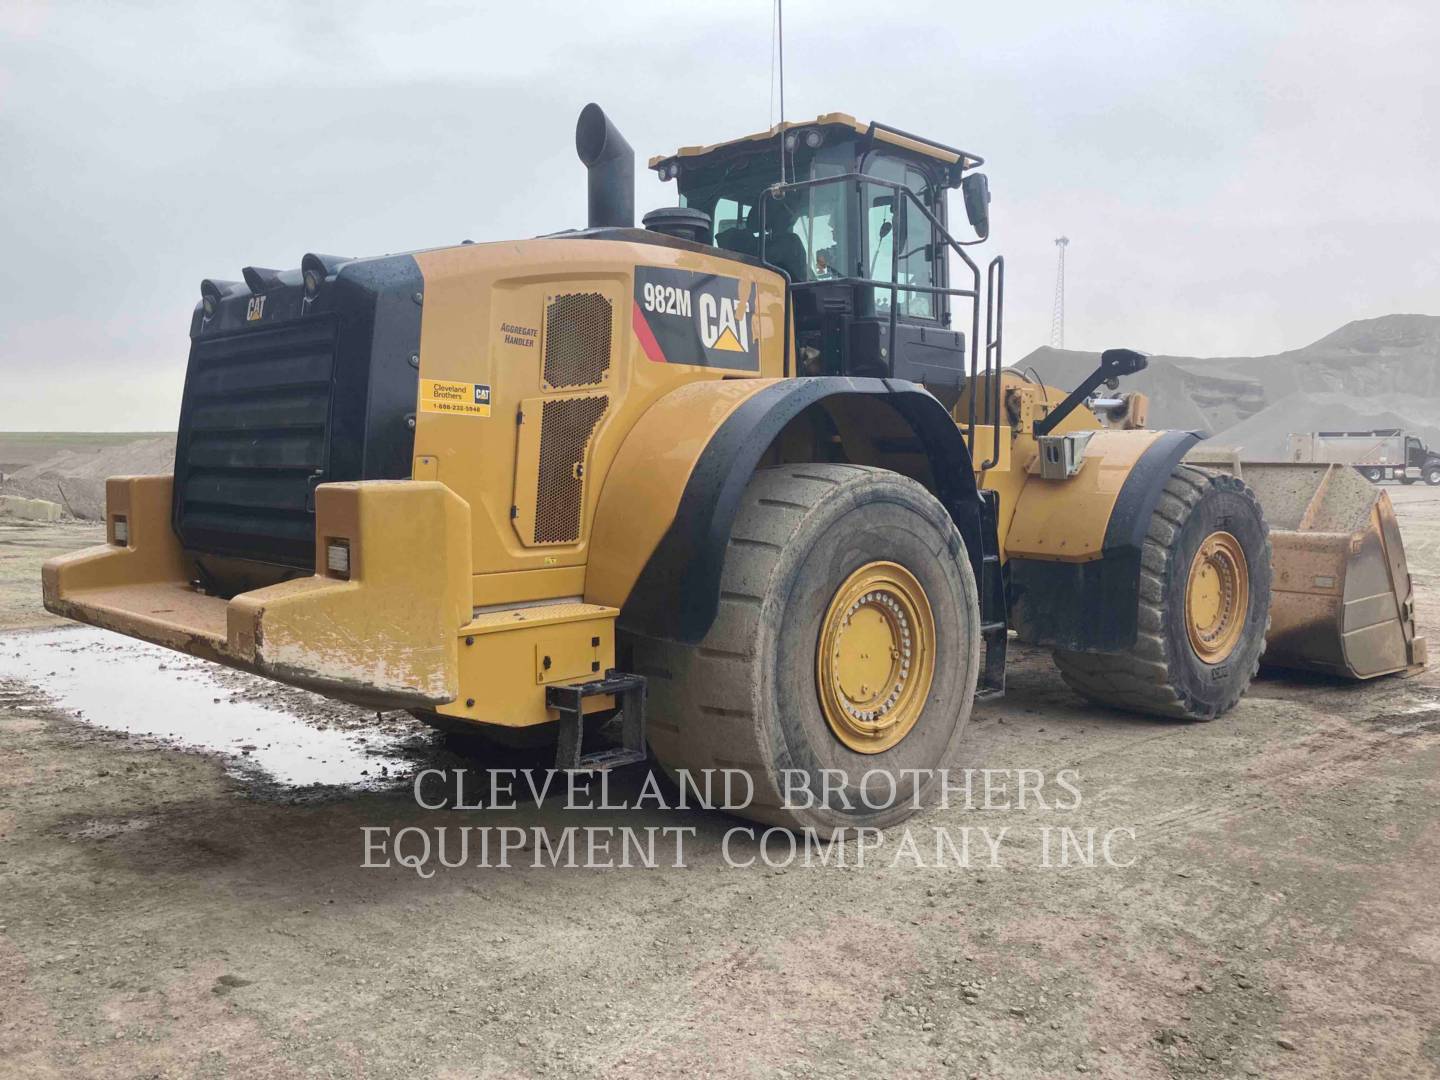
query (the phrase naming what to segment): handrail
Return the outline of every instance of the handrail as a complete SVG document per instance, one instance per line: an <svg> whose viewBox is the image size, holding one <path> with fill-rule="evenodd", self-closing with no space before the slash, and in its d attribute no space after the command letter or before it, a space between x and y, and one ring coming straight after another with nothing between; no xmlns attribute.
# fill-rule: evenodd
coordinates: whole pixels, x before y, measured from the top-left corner
<svg viewBox="0 0 1440 1080"><path fill-rule="evenodd" d="M844 276L813 282L791 282L790 289L823 285L856 285L887 289L890 294L887 358L894 364L899 291L970 297L972 310L968 375L971 389L966 426L966 438L973 455L977 420L975 390L980 372L979 323L980 271L978 265L916 194L905 184L859 172L850 172L833 176L777 183L766 189L765 195L778 200L787 192L846 182L861 184L872 184L888 188L918 208L932 229L932 239L937 235L956 253L971 272L973 287L969 289L903 284L898 282L899 245L892 231L892 274L889 283L868 278ZM987 297L985 373L993 397L992 422L994 436L991 453L979 470L984 471L998 463L1000 414L999 365L1001 354L1003 307L1003 257L997 255L987 270L987 288L998 293ZM766 263L768 198L762 198L760 203L759 258ZM996 359L992 369L992 353ZM897 203L895 218L899 219Z"/></svg>
<svg viewBox="0 0 1440 1080"><path fill-rule="evenodd" d="M977 469L982 474L999 462L999 417L1002 400L1000 372L1003 360L1004 257L997 254L987 267L986 300L986 355L985 368L994 436L990 455ZM976 389L972 385L971 392L972 412ZM994 357L993 367L991 359L992 352Z"/></svg>
<svg viewBox="0 0 1440 1080"><path fill-rule="evenodd" d="M955 164L966 170L984 165L984 159L979 156L949 145L883 123L872 121L868 126L864 136L867 141L867 148L874 143L874 136L877 131L884 131L911 141L956 155L957 159ZM965 165L968 160L973 165Z"/></svg>

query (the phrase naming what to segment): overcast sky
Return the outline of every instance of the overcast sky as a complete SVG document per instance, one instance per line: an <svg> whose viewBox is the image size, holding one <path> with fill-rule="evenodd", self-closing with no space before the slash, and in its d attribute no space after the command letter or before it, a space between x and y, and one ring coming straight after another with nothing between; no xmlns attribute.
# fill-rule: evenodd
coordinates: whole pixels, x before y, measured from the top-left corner
<svg viewBox="0 0 1440 1080"><path fill-rule="evenodd" d="M575 114L590 99L603 104L644 161L650 154L761 130L771 122L771 0L694 3L259 3L0 2L0 430L167 429L175 425L192 308L202 276L237 278L243 264L293 268L307 250L356 256L534 234L584 224L584 175L572 149ZM1007 354L1013 360L1049 340L1057 235L1069 235L1066 344L1074 348L1130 347L1179 355L1252 355L1302 346L1350 320L1395 312L1440 313L1440 6L1430 2L1075 3L860 3L790 0L786 5L786 117L841 111L920 132L984 155L993 192L991 249L1007 256ZM674 190L641 171L638 210L674 202Z"/></svg>

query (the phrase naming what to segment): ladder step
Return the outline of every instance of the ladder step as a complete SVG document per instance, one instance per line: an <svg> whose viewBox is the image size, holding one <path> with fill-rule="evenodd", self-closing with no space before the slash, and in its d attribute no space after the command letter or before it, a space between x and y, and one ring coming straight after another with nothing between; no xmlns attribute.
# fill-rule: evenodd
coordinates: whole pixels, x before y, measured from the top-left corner
<svg viewBox="0 0 1440 1080"><path fill-rule="evenodd" d="M575 770L580 771L605 771L631 764L644 762L647 757L646 752L619 747L614 747L581 756Z"/></svg>
<svg viewBox="0 0 1440 1080"><path fill-rule="evenodd" d="M553 685L546 688L546 705L559 713L559 734L556 750L556 769L575 771L601 771L646 761L646 679L641 676L611 669L601 678L568 685ZM587 753L583 753L585 698L612 694L620 698L621 745Z"/></svg>

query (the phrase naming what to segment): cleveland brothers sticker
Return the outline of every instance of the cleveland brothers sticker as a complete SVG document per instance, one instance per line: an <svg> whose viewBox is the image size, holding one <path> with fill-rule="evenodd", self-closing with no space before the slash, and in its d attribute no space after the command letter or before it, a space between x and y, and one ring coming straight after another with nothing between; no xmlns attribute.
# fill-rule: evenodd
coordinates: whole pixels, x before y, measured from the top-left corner
<svg viewBox="0 0 1440 1080"><path fill-rule="evenodd" d="M490 385L448 380L421 379L419 405L422 412L479 417L488 417L491 413L491 390Z"/></svg>

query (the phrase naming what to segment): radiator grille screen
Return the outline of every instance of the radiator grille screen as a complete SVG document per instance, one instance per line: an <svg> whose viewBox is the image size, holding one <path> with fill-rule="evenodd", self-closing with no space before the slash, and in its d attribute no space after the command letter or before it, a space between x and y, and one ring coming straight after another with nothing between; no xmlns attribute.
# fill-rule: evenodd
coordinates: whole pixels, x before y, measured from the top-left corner
<svg viewBox="0 0 1440 1080"><path fill-rule="evenodd" d="M604 381L609 370L613 313L611 301L602 294L586 292L559 295L551 299L546 309L543 367L544 380L548 388L571 388L598 385Z"/></svg>
<svg viewBox="0 0 1440 1080"><path fill-rule="evenodd" d="M546 400L542 407L538 480L534 534L536 544L576 542L579 538L585 479L583 472L587 448L596 427L608 407L608 396Z"/></svg>
<svg viewBox="0 0 1440 1080"><path fill-rule="evenodd" d="M333 318L322 317L198 342L193 346L184 398L175 472L178 531L187 548L214 553L232 553L300 566L313 563L314 523L311 495L315 482L327 476L332 384L337 324Z"/></svg>

